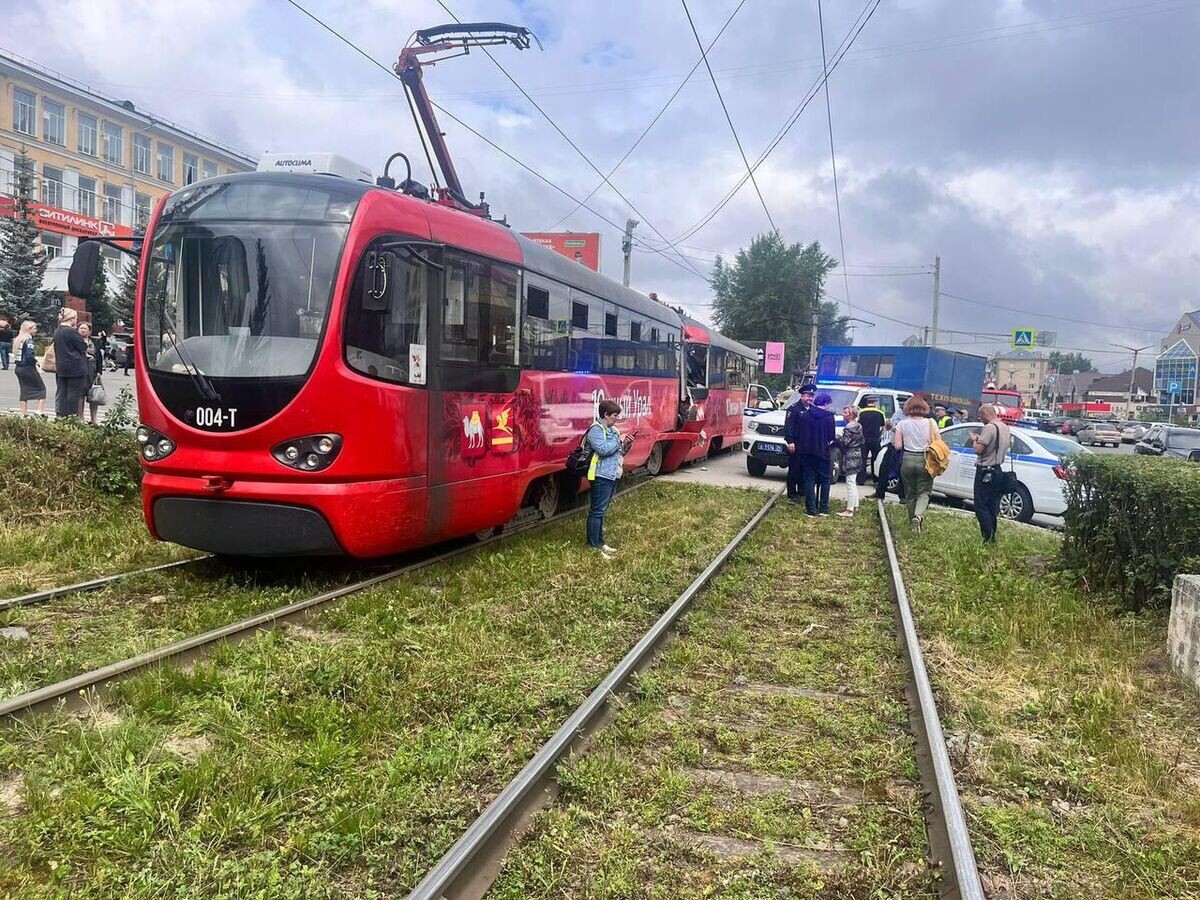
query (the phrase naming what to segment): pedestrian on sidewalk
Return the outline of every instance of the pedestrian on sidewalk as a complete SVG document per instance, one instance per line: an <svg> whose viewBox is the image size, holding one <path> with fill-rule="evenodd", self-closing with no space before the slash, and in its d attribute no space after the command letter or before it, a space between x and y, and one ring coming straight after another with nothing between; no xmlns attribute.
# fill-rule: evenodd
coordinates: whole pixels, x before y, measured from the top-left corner
<svg viewBox="0 0 1200 900"><path fill-rule="evenodd" d="M980 418L984 425L980 432L970 434L972 445L978 456L974 480L974 509L985 544L994 544L997 531L1000 500L1004 478L1002 465L1011 445L1010 427L1000 419L993 404L983 404L980 410Z"/></svg>
<svg viewBox="0 0 1200 900"><path fill-rule="evenodd" d="M83 408L85 401L89 410L88 419L93 426L97 424L98 407L106 403L106 397L102 381L103 363L103 351L98 339L92 337L91 323L83 322L78 325L78 331L85 341L87 346L86 353L89 371L88 386L79 402L79 416L83 418Z"/></svg>
<svg viewBox="0 0 1200 900"><path fill-rule="evenodd" d="M787 499L794 504L799 504L803 481L803 461L797 449L800 424L805 420L811 410L815 391L815 385L807 382L799 388L787 409L784 428L784 436L789 456L789 462L786 480Z"/></svg>
<svg viewBox="0 0 1200 900"><path fill-rule="evenodd" d="M10 352L15 338L12 330L11 321L5 317L0 317L0 370L8 370L10 363Z"/></svg>
<svg viewBox="0 0 1200 900"><path fill-rule="evenodd" d="M905 418L898 423L893 436L893 447L903 454L900 466L900 478L904 487L906 507L912 530L919 535L923 526L923 521L932 491L933 479L925 469L925 454L936 431L936 424L929 416L930 410L926 401L918 395L913 395L904 405Z"/></svg>
<svg viewBox="0 0 1200 900"><path fill-rule="evenodd" d="M843 410L844 425L841 436L838 440L838 447L841 454L841 466L845 479L847 496L846 507L839 515L843 517L852 517L859 506L858 476L864 468L864 442L863 435L864 429L853 406L847 405Z"/></svg>
<svg viewBox="0 0 1200 900"><path fill-rule="evenodd" d="M55 407L56 416L60 418L79 417L81 413L81 403L90 381L87 354L87 344L76 328L78 315L75 309L64 307L59 314L59 323L54 335L53 344L55 359L56 392Z"/></svg>
<svg viewBox="0 0 1200 900"><path fill-rule="evenodd" d="M857 417L862 433L862 464L855 479L858 485L865 485L868 474L877 484L879 480L875 468L876 459L880 451L882 437L886 424L886 418L882 410L878 406L878 399L874 396L868 396L863 398Z"/></svg>
<svg viewBox="0 0 1200 900"><path fill-rule="evenodd" d="M39 415L45 415L46 387L38 369L34 337L38 329L37 324L29 319L21 323L18 335L13 341L11 348L14 361L14 368L19 386L19 407L22 415L28 415L28 402L32 400L38 403L37 411Z"/></svg>
<svg viewBox="0 0 1200 900"><path fill-rule="evenodd" d="M616 490L617 484L623 473L623 456L629 450L633 439L631 434L621 435L615 427L621 413L619 404L607 398L599 403L597 411L597 421L590 426L585 436L585 440L592 453L587 477L590 482L589 497L589 510L586 523L586 534L589 547L610 558L617 550L604 542L604 519Z"/></svg>

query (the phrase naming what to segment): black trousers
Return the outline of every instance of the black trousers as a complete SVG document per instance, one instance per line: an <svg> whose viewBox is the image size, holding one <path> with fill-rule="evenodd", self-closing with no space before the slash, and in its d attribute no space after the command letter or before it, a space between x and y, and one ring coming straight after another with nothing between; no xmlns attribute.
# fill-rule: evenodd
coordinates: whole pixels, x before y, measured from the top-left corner
<svg viewBox="0 0 1200 900"><path fill-rule="evenodd" d="M898 479L897 492L900 499L905 500L905 490L903 482L899 480L899 467L904 451L897 451L890 442L884 449L876 476L876 485L874 495L876 499L881 500L885 499L888 480L893 477Z"/></svg>
<svg viewBox="0 0 1200 900"><path fill-rule="evenodd" d="M863 460L856 479L858 485L865 485L868 475L875 481L879 480L875 470L875 461L880 451L880 447L879 443L869 444L864 443L862 450L863 456Z"/></svg>
<svg viewBox="0 0 1200 900"><path fill-rule="evenodd" d="M87 375L75 376L64 376L56 374L56 385L55 412L57 417L80 416L80 404L86 392L88 379Z"/></svg>
<svg viewBox="0 0 1200 900"><path fill-rule="evenodd" d="M798 500L801 494L803 485L803 465L800 453L794 453L789 456L787 471L786 486L787 500Z"/></svg>
<svg viewBox="0 0 1200 900"><path fill-rule="evenodd" d="M989 543L994 542L997 530L1001 493L1002 473L998 467L976 467L974 482L974 510L984 542ZM984 478L990 474L990 480L985 483Z"/></svg>

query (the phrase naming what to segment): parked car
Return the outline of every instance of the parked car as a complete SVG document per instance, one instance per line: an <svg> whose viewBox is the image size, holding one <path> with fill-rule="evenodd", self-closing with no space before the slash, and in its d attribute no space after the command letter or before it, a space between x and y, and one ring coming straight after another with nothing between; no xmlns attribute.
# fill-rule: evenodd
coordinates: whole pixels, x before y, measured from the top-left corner
<svg viewBox="0 0 1200 900"><path fill-rule="evenodd" d="M1200 429L1189 428L1160 424L1153 424L1134 448L1134 453L1141 455L1163 456L1200 461Z"/></svg>
<svg viewBox="0 0 1200 900"><path fill-rule="evenodd" d="M1122 443L1135 443L1143 438L1150 426L1146 423L1135 421L1129 421L1122 424Z"/></svg>
<svg viewBox="0 0 1200 900"><path fill-rule="evenodd" d="M1119 447L1122 440L1122 433L1117 424L1108 422L1092 422L1077 431L1075 435L1077 440L1080 445L1092 446L1098 444L1106 446Z"/></svg>
<svg viewBox="0 0 1200 900"><path fill-rule="evenodd" d="M1061 434L1063 425L1067 421L1064 417L1058 416L1040 421L1038 425L1038 430L1044 432L1055 434Z"/></svg>
<svg viewBox="0 0 1200 900"><path fill-rule="evenodd" d="M1063 424L1061 430L1061 434L1074 435L1082 428L1088 424L1085 420L1078 418L1068 418Z"/></svg>
<svg viewBox="0 0 1200 900"><path fill-rule="evenodd" d="M1036 514L1062 515L1067 508L1062 486L1072 473L1071 461L1074 456L1091 451L1068 439L1027 429L1013 428L1011 432L1011 450L1003 467L1016 473L1017 488L1003 495L1000 501L1000 515L1006 518L1027 522ZM977 457L970 440L970 435L979 432L983 426L977 422L952 426L942 431L942 436L952 452L951 463L946 472L934 480L934 492L969 500L973 498L975 472Z"/></svg>

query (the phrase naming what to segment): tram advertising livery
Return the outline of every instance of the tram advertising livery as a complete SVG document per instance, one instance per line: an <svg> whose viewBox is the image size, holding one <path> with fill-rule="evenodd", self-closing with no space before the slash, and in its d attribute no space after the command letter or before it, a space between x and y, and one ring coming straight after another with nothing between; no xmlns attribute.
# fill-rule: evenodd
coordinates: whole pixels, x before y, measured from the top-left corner
<svg viewBox="0 0 1200 900"><path fill-rule="evenodd" d="M142 244L135 324L144 515L156 537L215 553L255 556L341 554L371 558L495 528L523 515L550 516L588 483L565 472L565 462L606 397L622 405L624 429L635 435L626 466L661 471L712 448L713 395L684 389L684 322L671 308L581 266L491 220L486 205L466 202L443 142L433 145L448 184L433 198L409 177L398 187L386 174L371 185L363 168L328 154L267 159L254 172L208 179L178 190L159 203ZM436 134L413 55L448 46L441 28L436 42L422 31L397 65ZM100 244L88 241L77 251L70 278L72 294L87 296ZM745 372L755 352L706 331L703 344L722 348L722 365ZM520 28L469 25L462 45L478 43L477 30Z"/></svg>

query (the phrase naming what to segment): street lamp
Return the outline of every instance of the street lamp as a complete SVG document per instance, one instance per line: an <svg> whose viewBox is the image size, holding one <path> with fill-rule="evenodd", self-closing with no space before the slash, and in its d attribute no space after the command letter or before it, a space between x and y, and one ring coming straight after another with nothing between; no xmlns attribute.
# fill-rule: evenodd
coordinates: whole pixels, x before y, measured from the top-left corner
<svg viewBox="0 0 1200 900"><path fill-rule="evenodd" d="M1133 355L1133 360L1131 370L1131 378L1129 392L1126 405L1126 418L1132 418L1132 410L1133 396L1136 384L1136 374L1138 354L1143 350L1149 349L1152 345L1135 348L1113 342L1109 342L1113 346L1130 351Z"/></svg>

